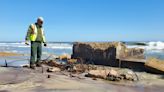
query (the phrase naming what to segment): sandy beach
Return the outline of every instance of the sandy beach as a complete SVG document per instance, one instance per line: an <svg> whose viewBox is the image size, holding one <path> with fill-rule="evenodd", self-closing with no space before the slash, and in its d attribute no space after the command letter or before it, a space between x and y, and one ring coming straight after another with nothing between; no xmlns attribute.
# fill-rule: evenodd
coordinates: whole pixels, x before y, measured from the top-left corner
<svg viewBox="0 0 164 92"><path fill-rule="evenodd" d="M8 68L0 67L0 91L3 92L55 92L81 92L118 92L122 91L127 92L163 92L164 88L163 89L164 83L164 82L163 78L158 78L163 76L160 76L151 74L137 73L141 75L142 75L143 79L140 80L142 81L136 82L115 82L105 81L100 79L94 80L91 79L93 78L87 78L82 75L84 74L77 75L75 75L80 77L71 77L70 78L69 73L65 72L47 73L47 72L42 73L41 70L42 69L37 68L36 70L32 70L27 68ZM50 75L50 78L47 78L48 75Z"/></svg>

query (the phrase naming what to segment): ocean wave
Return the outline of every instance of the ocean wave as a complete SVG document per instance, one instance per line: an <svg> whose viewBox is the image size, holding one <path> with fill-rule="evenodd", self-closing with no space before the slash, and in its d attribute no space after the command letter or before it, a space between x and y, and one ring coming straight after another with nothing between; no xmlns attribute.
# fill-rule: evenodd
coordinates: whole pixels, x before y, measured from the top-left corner
<svg viewBox="0 0 164 92"><path fill-rule="evenodd" d="M164 42L160 41L156 41L158 42L135 42L137 43L131 42L133 43L129 42L128 41L127 47L130 48L141 48L147 50L164 50ZM45 48L54 49L72 49L73 45L74 44L68 43L48 43L48 46ZM0 43L0 46L1 48L6 47L7 48L8 46L8 48L12 47L21 48L29 48L30 46L25 45L24 42L6 43L2 42L4 43Z"/></svg>
<svg viewBox="0 0 164 92"><path fill-rule="evenodd" d="M144 43L147 45L141 45L143 46L139 45L127 45L128 48L141 48L147 50L164 50L164 42L158 41L156 42L150 42Z"/></svg>
<svg viewBox="0 0 164 92"><path fill-rule="evenodd" d="M72 49L72 47L73 45L69 43L48 43L47 47L45 48L56 49ZM25 48L29 48L30 46L25 45L24 42L17 42L15 43L0 43L0 47L12 47Z"/></svg>
<svg viewBox="0 0 164 92"><path fill-rule="evenodd" d="M72 49L72 46L67 47L63 46L49 46L46 48L55 49Z"/></svg>
<svg viewBox="0 0 164 92"><path fill-rule="evenodd" d="M26 48L31 47L29 45L27 46L28 45L25 45L21 46L16 46L14 47Z"/></svg>

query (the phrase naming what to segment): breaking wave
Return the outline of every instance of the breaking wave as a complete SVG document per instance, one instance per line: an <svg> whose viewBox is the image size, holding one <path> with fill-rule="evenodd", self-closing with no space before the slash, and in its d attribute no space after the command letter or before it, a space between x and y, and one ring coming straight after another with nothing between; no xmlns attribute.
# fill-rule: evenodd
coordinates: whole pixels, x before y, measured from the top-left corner
<svg viewBox="0 0 164 92"><path fill-rule="evenodd" d="M69 43L51 43L49 44L48 44L47 48L56 49L72 49L73 45Z"/></svg>
<svg viewBox="0 0 164 92"><path fill-rule="evenodd" d="M141 48L147 50L164 50L164 42L160 41L156 41L158 42L146 42L142 43L146 45L135 45L137 44L133 45L128 45L127 43L127 47L130 48Z"/></svg>
<svg viewBox="0 0 164 92"><path fill-rule="evenodd" d="M70 43L48 43L48 46L45 48L56 49L72 49L72 44ZM0 43L0 47L13 47L18 48L16 47L23 48L29 48L30 46L25 45L24 42L18 42L16 43Z"/></svg>

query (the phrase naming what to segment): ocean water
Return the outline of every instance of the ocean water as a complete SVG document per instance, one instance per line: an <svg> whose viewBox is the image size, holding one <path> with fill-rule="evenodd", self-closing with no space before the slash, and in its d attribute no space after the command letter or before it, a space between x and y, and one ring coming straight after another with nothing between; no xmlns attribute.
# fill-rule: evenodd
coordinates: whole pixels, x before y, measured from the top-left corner
<svg viewBox="0 0 164 92"><path fill-rule="evenodd" d="M47 44L49 45L46 47L43 46L43 55L55 54L56 55L68 54L72 54L72 48L73 44L68 42L62 42L64 43L56 42L52 42ZM30 54L30 45L25 45L24 42L1 42L0 45L0 52L10 52L22 54Z"/></svg>
<svg viewBox="0 0 164 92"><path fill-rule="evenodd" d="M14 53L23 54L23 56L14 56L2 57L1 55L0 60L0 66L4 66L6 63L7 61L7 65L10 66L18 67L20 66L29 64L30 54L30 45L28 46L24 44L26 43L22 42L0 42L0 52L10 52ZM72 51L73 43L69 42L51 42L47 44L47 47L44 47L43 45L42 54L42 59L52 58L60 55L67 54L71 55L72 53Z"/></svg>
<svg viewBox="0 0 164 92"><path fill-rule="evenodd" d="M162 41L157 41L155 42L125 42L125 44L126 44L128 48L141 48L145 50L145 54L144 52L146 58L154 57L159 59L164 60L164 42Z"/></svg>
<svg viewBox="0 0 164 92"><path fill-rule="evenodd" d="M0 65L5 65L5 60L6 60L9 66L14 66L23 65L29 63L30 53L30 46L25 45L24 42L0 42L0 52L11 52L20 54L24 54L24 56L5 57L0 57ZM145 51L145 56L146 58L153 57L164 60L164 42L160 41L156 41L158 42L124 42L127 46L129 48L143 48ZM73 44L72 42L50 42L47 47L43 47L43 55L42 59L45 59L49 57L63 55L63 54L67 54L71 55L72 54L72 50Z"/></svg>

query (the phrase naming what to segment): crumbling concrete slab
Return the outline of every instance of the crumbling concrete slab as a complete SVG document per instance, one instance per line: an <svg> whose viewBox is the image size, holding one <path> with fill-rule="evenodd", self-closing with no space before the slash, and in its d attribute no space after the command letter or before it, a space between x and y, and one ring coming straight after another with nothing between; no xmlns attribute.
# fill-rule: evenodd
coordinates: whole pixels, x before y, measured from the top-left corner
<svg viewBox="0 0 164 92"><path fill-rule="evenodd" d="M135 81L133 80L137 81L137 77L136 77L135 73L129 70L124 71L126 70L123 71L125 72L121 71L118 71L117 69L117 71L113 69L107 69L103 70L97 69L99 70L92 70L88 72L90 73L86 74L86 77L97 78L99 78L112 81Z"/></svg>
<svg viewBox="0 0 164 92"><path fill-rule="evenodd" d="M164 75L164 61L154 58L151 58L147 59L147 60L145 64L145 66L149 72L158 73L159 75L159 73Z"/></svg>
<svg viewBox="0 0 164 92"><path fill-rule="evenodd" d="M138 59L144 59L144 50L142 49L136 48L130 49L126 47L126 45L120 42L111 42L99 43L93 42L89 43L89 42L84 43L76 42L78 43L74 43L73 47L73 51L72 58L78 58L76 59L80 58L84 63L93 62L95 64L100 65L104 65L115 66L119 67L120 62L116 61L118 60L130 58L136 59L140 60ZM129 66L131 65L126 65Z"/></svg>

